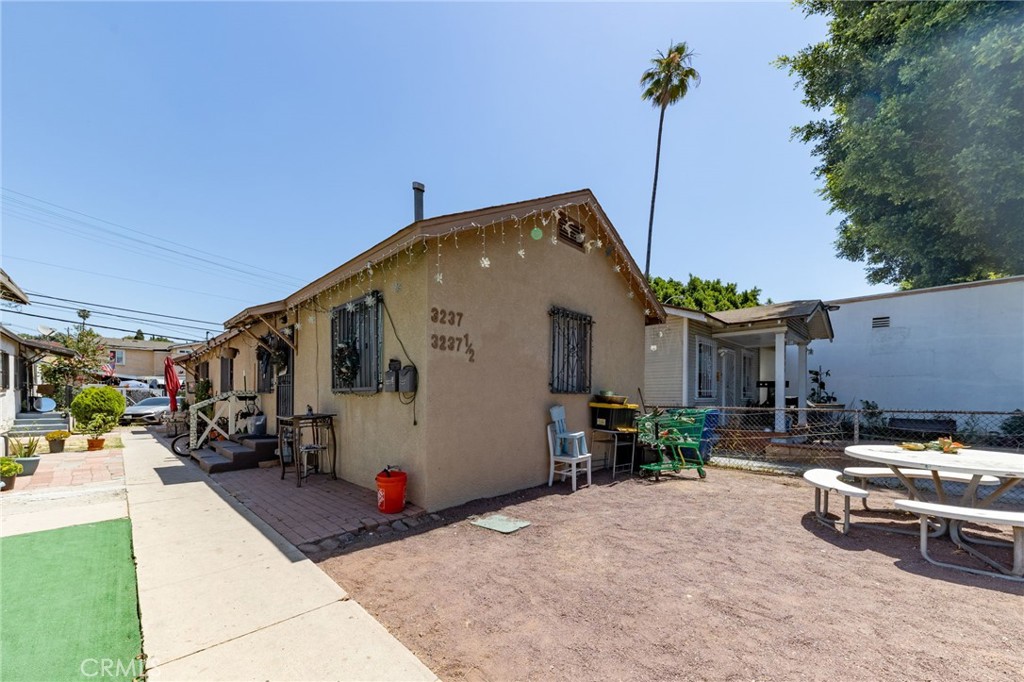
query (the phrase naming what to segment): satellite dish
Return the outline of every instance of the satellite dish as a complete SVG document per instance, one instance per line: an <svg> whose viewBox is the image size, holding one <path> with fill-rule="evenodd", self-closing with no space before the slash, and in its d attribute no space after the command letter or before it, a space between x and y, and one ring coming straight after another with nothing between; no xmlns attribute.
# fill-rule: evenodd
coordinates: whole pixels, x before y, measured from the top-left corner
<svg viewBox="0 0 1024 682"><path fill-rule="evenodd" d="M37 326L37 331L42 335L47 337L55 333L55 330L45 325L41 324Z"/></svg>

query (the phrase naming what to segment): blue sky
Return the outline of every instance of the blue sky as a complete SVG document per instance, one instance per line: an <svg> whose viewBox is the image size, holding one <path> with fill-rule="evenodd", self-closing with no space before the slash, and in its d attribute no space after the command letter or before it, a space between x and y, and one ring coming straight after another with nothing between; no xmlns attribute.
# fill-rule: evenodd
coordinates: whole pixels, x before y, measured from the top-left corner
<svg viewBox="0 0 1024 682"><path fill-rule="evenodd" d="M277 300L394 233L412 220L412 180L425 182L427 217L590 187L642 268L644 259L658 112L640 97L639 78L656 50L685 39L704 81L666 115L651 274L685 280L690 274L763 289L762 299L838 298L892 290L866 284L862 265L835 258L832 245L838 220L818 194L809 147L790 139L790 128L817 116L802 106L793 79L770 62L825 37L826 24L784 3L560 4L413 3L132 3L2 4L2 103L3 267L25 290L50 296L219 322L247 306ZM94 315L89 321L181 337L189 331ZM28 333L40 322L60 328L68 325L3 312L4 323ZM25 312L74 319L74 312L34 305Z"/></svg>

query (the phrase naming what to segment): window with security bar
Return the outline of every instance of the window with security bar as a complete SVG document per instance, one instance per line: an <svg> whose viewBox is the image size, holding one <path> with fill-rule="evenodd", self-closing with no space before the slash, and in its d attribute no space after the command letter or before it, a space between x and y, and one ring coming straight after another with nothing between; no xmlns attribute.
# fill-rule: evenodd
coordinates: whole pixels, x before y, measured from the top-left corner
<svg viewBox="0 0 1024 682"><path fill-rule="evenodd" d="M550 392L555 393L589 393L591 388L592 327L593 323L591 316L554 306L549 312L552 322L551 369Z"/></svg>
<svg viewBox="0 0 1024 682"><path fill-rule="evenodd" d="M377 392L381 386L382 320L380 308L383 304L380 292L375 291L333 309L331 314L332 388L335 392Z"/></svg>
<svg viewBox="0 0 1024 682"><path fill-rule="evenodd" d="M715 388L714 347L709 339L697 337L697 398L715 398Z"/></svg>
<svg viewBox="0 0 1024 682"><path fill-rule="evenodd" d="M5 351L0 353L0 363L2 363L2 367L0 367L0 389L5 391L11 387L10 355Z"/></svg>
<svg viewBox="0 0 1024 682"><path fill-rule="evenodd" d="M222 357L220 360L220 392L224 393L232 391L234 383L234 373L233 359L228 357Z"/></svg>

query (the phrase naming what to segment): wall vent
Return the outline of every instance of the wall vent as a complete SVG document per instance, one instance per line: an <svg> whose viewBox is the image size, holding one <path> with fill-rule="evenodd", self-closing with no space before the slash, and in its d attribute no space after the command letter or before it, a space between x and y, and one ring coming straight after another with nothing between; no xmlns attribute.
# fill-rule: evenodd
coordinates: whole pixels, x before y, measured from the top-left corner
<svg viewBox="0 0 1024 682"><path fill-rule="evenodd" d="M586 237L584 226L569 218L563 210L560 209L555 212L555 215L559 229L559 234L560 240L574 246L579 249L583 250Z"/></svg>
<svg viewBox="0 0 1024 682"><path fill-rule="evenodd" d="M872 318L872 329L885 328L890 328L890 316L885 316L883 317L876 317Z"/></svg>

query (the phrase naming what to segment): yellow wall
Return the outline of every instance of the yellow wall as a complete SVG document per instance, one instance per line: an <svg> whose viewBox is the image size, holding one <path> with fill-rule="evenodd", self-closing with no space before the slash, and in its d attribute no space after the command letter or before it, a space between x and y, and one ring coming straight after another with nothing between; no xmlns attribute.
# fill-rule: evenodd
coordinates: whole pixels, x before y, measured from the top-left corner
<svg viewBox="0 0 1024 682"><path fill-rule="evenodd" d="M299 322L294 407L300 413L308 403L317 411L336 413L341 478L372 489L375 475L386 465L400 465L409 475L408 499L426 509L435 510L540 484L547 479L548 455L545 431L551 405L565 404L570 428L588 430L590 394L605 389L635 397L644 377L644 303L630 299L624 275L613 271L617 256L606 256L605 247L584 253L566 244L551 244L549 226L540 241L529 238L530 223L523 224L524 239L517 232L501 235L500 228L488 229L485 247L483 231L468 231L442 240L439 266L436 239L375 267L374 277L349 280L289 311L289 323ZM331 387L330 310L375 289L380 290L406 350L420 371L414 426L412 406L401 404L398 393L366 395L334 394ZM593 316L592 392L585 394L554 394L550 392L551 319L548 312L555 305ZM384 315L382 364L395 357L408 364L388 317ZM442 351L432 348L432 334L463 338L462 351ZM461 325L448 325L431 322L432 308L462 312ZM466 334L474 349L472 361L465 351ZM485 252L491 264L487 269L479 263ZM440 270L443 282L434 279Z"/></svg>

